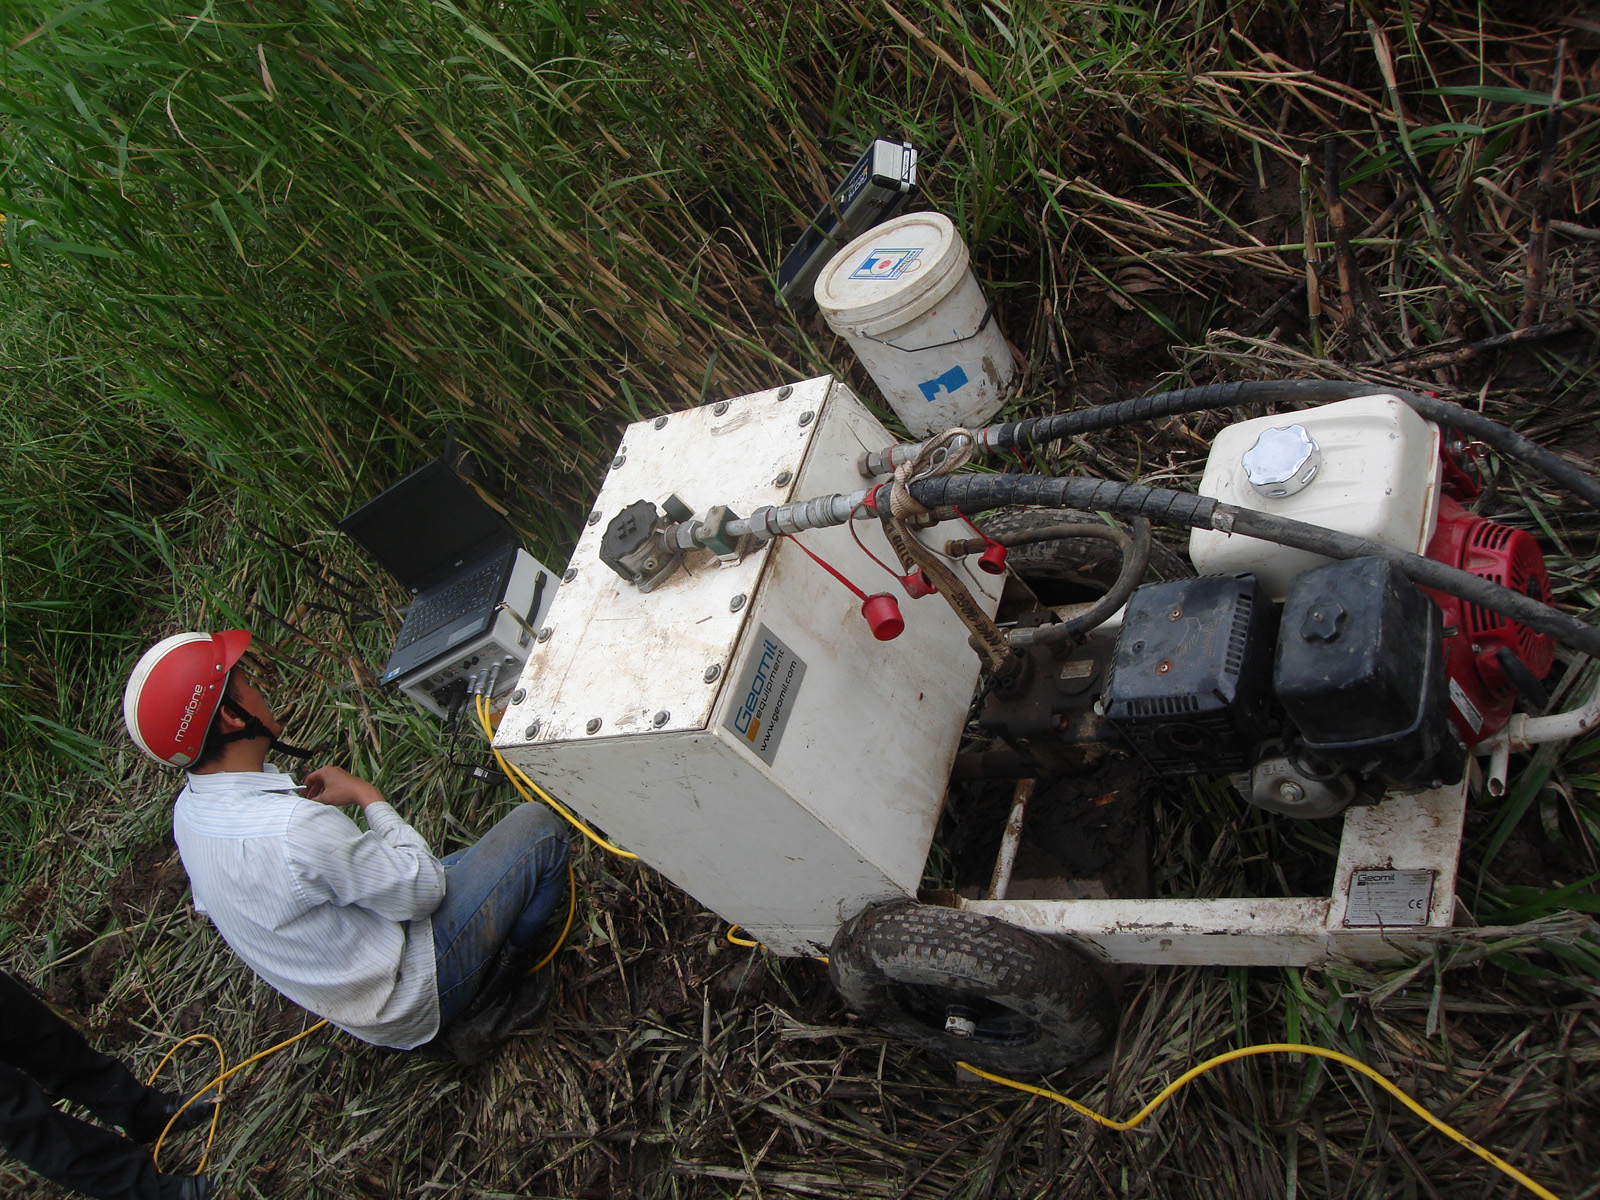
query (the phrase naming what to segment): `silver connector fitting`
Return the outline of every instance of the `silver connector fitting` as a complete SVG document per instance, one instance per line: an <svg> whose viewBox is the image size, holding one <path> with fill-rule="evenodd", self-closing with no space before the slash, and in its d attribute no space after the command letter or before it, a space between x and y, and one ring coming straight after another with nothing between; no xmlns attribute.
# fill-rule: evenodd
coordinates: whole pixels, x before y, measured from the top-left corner
<svg viewBox="0 0 1600 1200"><path fill-rule="evenodd" d="M877 514L863 506L872 489L864 489L848 494L833 494L777 506L765 506L752 513L750 517L730 523L728 533L734 536L750 536L759 542L769 541L782 535L843 525L855 514L860 519L872 519Z"/></svg>

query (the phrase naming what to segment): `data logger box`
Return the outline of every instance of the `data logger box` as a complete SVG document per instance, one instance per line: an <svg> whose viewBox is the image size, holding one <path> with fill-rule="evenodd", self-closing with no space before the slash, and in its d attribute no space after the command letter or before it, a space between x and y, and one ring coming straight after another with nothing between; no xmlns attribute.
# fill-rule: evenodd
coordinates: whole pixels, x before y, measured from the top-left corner
<svg viewBox="0 0 1600 1200"><path fill-rule="evenodd" d="M809 312L815 307L814 284L822 269L842 247L861 234L899 213L916 186L917 149L909 143L879 138L871 144L830 195L830 201L817 214L780 264L777 277L778 293L786 304L798 312Z"/></svg>

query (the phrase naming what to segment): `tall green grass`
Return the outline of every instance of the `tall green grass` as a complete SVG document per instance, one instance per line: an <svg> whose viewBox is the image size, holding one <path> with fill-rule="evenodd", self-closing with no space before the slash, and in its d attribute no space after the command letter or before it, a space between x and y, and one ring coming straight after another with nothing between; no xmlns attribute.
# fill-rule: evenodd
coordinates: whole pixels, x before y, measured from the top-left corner
<svg viewBox="0 0 1600 1200"><path fill-rule="evenodd" d="M129 341L130 384L242 485L287 498L295 486L279 464L292 461L313 478L367 483L453 418L493 453L515 457L533 485L573 505L583 498L575 479L611 438L597 417L620 409L619 355L659 366L705 314L693 286L650 241L658 223L674 233L670 248L699 233L681 197L654 181L660 170L591 135L598 126L626 127L622 68L589 58L583 5L480 6L424 3L214 6L195 16L181 6L109 0L71 10L34 9L40 25L3 57L11 259L23 286L65 271L82 284L80 317ZM669 379L646 369L626 381L647 408ZM701 380L681 378L682 390L695 400Z"/></svg>
<svg viewBox="0 0 1600 1200"><path fill-rule="evenodd" d="M1007 20L957 30L984 72L1027 89L1005 104L964 76L953 111L926 39L826 5L755 6L430 3L222 3L196 10L170 2L102 0L82 5L12 4L0 19L0 208L4 214L8 450L15 462L4 607L7 635L0 700L11 735L73 756L78 707L44 704L37 664L122 655L161 622L197 620L183 596L137 596L145 569L195 557L204 522L184 518L191 483L294 540L326 530L328 517L438 449L447 429L507 474L500 491L538 547L556 555L623 420L827 368L826 354L769 298L769 268L848 158L871 133L905 131L928 148L933 186L988 239L1032 163L1040 121L1015 122L1025 95L1040 118L1070 81L1038 75L1063 26L1012 15L1025 42L1007 50ZM33 488L35 468L62 482Z"/></svg>

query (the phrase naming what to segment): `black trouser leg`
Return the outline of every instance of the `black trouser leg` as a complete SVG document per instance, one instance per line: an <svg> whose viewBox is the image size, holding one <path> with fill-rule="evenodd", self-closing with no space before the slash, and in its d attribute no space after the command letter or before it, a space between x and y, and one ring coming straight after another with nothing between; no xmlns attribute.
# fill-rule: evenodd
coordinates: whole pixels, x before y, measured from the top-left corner
<svg viewBox="0 0 1600 1200"><path fill-rule="evenodd" d="M161 1200L165 1189L147 1149L108 1130L68 1116L51 1107L40 1087L16 1068L0 1065L0 1145L36 1172L68 1189L104 1200Z"/></svg>
<svg viewBox="0 0 1600 1200"><path fill-rule="evenodd" d="M102 1121L128 1130L140 1139L158 1136L164 1117L158 1123L153 1113L161 1107L160 1093L140 1082L121 1062L93 1049L79 1033L11 976L0 971L0 1062L21 1070L52 1095L80 1103Z"/></svg>

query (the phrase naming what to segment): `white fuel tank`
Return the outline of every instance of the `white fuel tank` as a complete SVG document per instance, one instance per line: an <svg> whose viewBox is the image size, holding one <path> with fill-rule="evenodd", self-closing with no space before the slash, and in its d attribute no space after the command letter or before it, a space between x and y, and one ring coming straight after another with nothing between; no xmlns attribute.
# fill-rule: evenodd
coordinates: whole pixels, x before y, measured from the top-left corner
<svg viewBox="0 0 1600 1200"><path fill-rule="evenodd" d="M1214 440L1199 489L1202 496L1367 538L1412 553L1423 554L1432 536L1437 516L1440 479L1440 431L1394 396L1375 394L1283 415L1262 417L1226 427ZM1324 557L1241 535L1195 529L1190 536L1190 558L1199 574L1255 573L1273 599L1282 600L1296 575L1329 561Z"/></svg>
<svg viewBox="0 0 1600 1200"><path fill-rule="evenodd" d="M916 893L979 669L966 629L938 595L913 601L842 527L801 533L800 541L870 593L892 592L904 612L905 631L892 642L875 641L860 613L861 602L788 539L767 543L729 567L702 551L647 595L620 578L596 556L609 519L640 498L661 504L674 493L699 516L721 503L745 518L760 506L861 489L858 458L895 441L843 384L821 378L629 425L547 617L548 638L534 646L495 745L557 797L713 911L782 954L811 954L826 947L840 924L870 902ZM963 564L952 566L991 615L999 601L999 581ZM862 521L856 532L880 558L894 561L876 521Z"/></svg>

